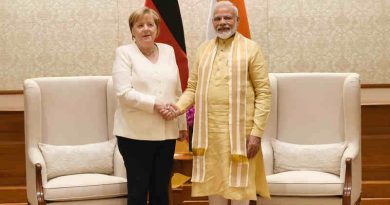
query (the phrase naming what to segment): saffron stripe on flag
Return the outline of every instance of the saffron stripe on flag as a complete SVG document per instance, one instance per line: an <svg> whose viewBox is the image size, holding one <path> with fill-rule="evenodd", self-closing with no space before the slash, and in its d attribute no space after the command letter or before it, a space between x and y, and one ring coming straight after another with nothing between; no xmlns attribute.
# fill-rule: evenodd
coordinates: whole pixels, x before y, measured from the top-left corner
<svg viewBox="0 0 390 205"><path fill-rule="evenodd" d="M240 16L240 21L237 29L239 33L240 33L244 36L250 39L251 37L250 33L249 24L246 11L245 2L244 0L231 0L231 2L238 8L239 18Z"/></svg>

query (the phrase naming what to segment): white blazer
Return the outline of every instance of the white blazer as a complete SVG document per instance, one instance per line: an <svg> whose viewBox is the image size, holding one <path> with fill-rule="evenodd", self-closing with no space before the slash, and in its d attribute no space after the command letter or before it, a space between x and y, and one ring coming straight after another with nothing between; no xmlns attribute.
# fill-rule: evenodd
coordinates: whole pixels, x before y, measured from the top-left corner
<svg viewBox="0 0 390 205"><path fill-rule="evenodd" d="M179 130L187 130L185 114L176 119L167 121L162 118L159 113L154 110L154 106L156 99L165 103L175 103L182 93L179 75L173 48L167 44L157 43L158 50L159 54L157 62L154 64L144 56L135 44L121 46L116 49L116 55L112 70L114 88L118 99L118 105L115 113L113 134L115 135L138 140L149 140L153 141L171 139L177 139Z"/></svg>

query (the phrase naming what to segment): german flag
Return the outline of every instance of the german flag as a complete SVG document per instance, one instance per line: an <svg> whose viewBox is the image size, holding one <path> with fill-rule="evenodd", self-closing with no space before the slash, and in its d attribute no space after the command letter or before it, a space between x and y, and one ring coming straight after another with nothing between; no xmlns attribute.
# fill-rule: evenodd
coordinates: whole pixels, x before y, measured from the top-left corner
<svg viewBox="0 0 390 205"><path fill-rule="evenodd" d="M181 81L182 90L184 91L186 87L188 78L188 61L186 55L186 51L184 34L183 27L179 5L177 0L145 0L145 6L154 10L159 14L161 19L160 28L160 34L155 41L168 44L173 47L175 51L176 61L179 68L179 72Z"/></svg>

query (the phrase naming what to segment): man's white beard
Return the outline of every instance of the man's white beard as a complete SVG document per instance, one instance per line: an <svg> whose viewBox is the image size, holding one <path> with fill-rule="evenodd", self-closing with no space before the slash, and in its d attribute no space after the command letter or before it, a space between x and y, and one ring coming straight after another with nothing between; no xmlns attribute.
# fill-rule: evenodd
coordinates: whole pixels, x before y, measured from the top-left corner
<svg viewBox="0 0 390 205"><path fill-rule="evenodd" d="M222 39L227 39L229 38L236 33L237 28L237 24L235 24L233 28L227 31L220 32L216 32L217 36Z"/></svg>

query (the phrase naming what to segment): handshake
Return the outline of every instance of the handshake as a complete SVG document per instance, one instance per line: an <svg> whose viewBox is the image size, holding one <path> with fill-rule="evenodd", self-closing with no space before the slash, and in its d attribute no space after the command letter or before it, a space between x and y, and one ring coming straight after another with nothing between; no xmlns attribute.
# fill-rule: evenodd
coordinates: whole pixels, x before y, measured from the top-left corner
<svg viewBox="0 0 390 205"><path fill-rule="evenodd" d="M154 104L154 109L166 120L172 120L182 114L177 106L173 104L164 104L160 102L156 101L155 106Z"/></svg>

